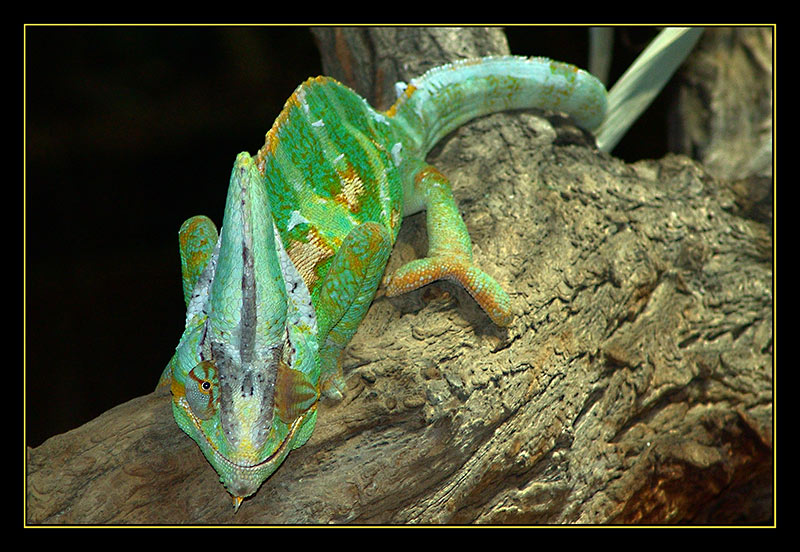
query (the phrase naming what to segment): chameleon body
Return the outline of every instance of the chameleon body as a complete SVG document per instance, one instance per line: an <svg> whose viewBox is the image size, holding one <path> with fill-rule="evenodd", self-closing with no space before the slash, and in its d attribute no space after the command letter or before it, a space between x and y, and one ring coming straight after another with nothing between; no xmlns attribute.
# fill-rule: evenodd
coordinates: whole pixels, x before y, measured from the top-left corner
<svg viewBox="0 0 800 552"><path fill-rule="evenodd" d="M598 126L604 116L607 92L593 76L572 66L546 59L505 56L462 61L437 67L399 89L399 98L389 110L380 113L346 86L326 77L310 78L292 93L256 155L239 154L232 170L221 232L206 217L192 217L179 231L184 297L187 307L185 331L159 383L171 386L174 416L179 426L198 444L238 507L244 497L251 496L292 450L305 443L314 428L320 395L339 398L344 388L340 358L375 295L404 215L426 210L429 250L425 258L412 261L384 279L386 295L395 295L443 278L460 281L497 325L508 325L512 319L510 298L498 283L472 262L471 242L446 178L424 160L436 142L467 120L501 110L540 108L566 112L588 131Z"/></svg>

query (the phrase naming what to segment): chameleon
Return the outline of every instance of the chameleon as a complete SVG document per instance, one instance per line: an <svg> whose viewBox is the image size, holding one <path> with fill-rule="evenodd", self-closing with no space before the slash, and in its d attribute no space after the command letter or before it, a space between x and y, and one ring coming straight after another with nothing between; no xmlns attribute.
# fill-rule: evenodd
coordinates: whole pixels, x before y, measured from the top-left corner
<svg viewBox="0 0 800 552"><path fill-rule="evenodd" d="M446 176L424 160L435 144L466 121L497 111L534 108L565 112L588 132L603 122L608 98L604 86L587 71L545 58L498 56L456 61L431 69L408 83L397 83L398 100L386 111L378 111L351 89L329 77L310 78L295 89L255 154L239 153L231 170L221 230L206 216L194 216L183 223L178 234L186 318L183 334L158 383L170 387L175 421L197 444L233 500L235 510L262 485L291 452L304 444L314 430L320 398L341 399L345 390L341 357L382 283L385 296L395 296L444 278L461 284L497 326L507 326L514 320L510 297L497 281L473 263L471 241ZM429 243L427 254L383 275L403 217L424 210Z"/></svg>

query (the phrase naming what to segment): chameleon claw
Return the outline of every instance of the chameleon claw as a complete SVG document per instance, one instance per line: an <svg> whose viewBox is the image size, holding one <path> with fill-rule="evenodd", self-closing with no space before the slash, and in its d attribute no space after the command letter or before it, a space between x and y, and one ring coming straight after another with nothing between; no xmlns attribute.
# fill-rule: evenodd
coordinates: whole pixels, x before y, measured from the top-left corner
<svg viewBox="0 0 800 552"><path fill-rule="evenodd" d="M243 501L244 497L232 496L234 512L235 514L238 510L240 506Z"/></svg>

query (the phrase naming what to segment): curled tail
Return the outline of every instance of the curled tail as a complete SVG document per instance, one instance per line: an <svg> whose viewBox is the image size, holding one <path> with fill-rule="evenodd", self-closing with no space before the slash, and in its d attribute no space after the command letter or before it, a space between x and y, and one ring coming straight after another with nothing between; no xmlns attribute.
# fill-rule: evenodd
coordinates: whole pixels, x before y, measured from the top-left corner
<svg viewBox="0 0 800 552"><path fill-rule="evenodd" d="M580 126L590 131L598 127L606 114L607 94L603 84L589 73L569 64L558 62L545 58L529 58L517 56L500 56L463 60L433 68L421 76L411 80L387 114L395 119L417 146L421 155L426 155L438 141L464 123L474 118L499 111L535 108L564 112L573 117Z"/></svg>

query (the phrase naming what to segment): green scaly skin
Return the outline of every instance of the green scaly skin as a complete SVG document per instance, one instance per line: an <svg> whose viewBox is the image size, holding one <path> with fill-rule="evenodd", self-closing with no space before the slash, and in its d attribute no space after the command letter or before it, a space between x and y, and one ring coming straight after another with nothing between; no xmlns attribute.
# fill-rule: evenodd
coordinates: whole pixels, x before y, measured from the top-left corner
<svg viewBox="0 0 800 552"><path fill-rule="evenodd" d="M277 469L289 452L305 443L313 430L320 395L340 399L344 390L340 357L374 298L403 217L425 209L429 239L428 256L411 262L385 278L386 295L396 295L444 278L461 282L496 324L503 326L512 322L511 301L500 285L472 262L471 242L445 176L424 161L427 153L439 139L467 120L495 111L531 107L564 110L589 130L601 123L605 108L605 89L591 75L568 65L540 58L499 57L459 62L436 68L407 85L392 108L378 113L350 89L327 77L306 80L290 97L255 157L240 153L231 174L221 233L205 216L187 219L179 231L184 298L187 306L186 329L158 384L171 386L175 421L200 447L238 507Z"/></svg>

